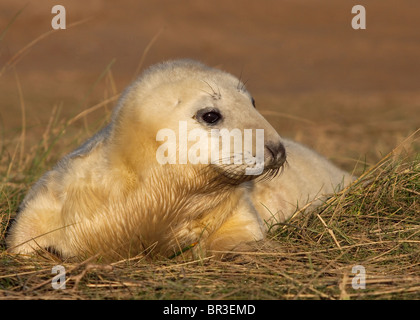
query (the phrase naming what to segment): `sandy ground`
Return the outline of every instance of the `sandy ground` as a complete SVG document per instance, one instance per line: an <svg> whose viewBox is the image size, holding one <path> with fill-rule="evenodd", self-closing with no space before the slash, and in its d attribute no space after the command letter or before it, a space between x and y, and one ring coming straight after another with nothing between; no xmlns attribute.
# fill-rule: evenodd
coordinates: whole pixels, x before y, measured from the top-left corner
<svg viewBox="0 0 420 320"><path fill-rule="evenodd" d="M420 3L416 0L372 0L368 1L330 0L298 0L230 1L224 0L106 1L102 0L80 1L63 1L35 0L29 1L1 0L0 5L0 35L19 10L23 9L3 35L0 44L0 121L4 144L9 144L18 138L22 122L22 106L18 89L20 84L25 108L27 145L35 144L46 126L54 106L61 106L61 117L68 118L124 89L133 80L140 62L144 67L162 60L187 57L197 59L242 77L257 101L257 107L283 136L291 137L315 148L345 168L351 169L357 160L375 161L420 126ZM365 5L367 13L367 30L354 30L351 26L352 15L351 8L357 4ZM60 4L66 8L67 29L51 32L52 6ZM112 106L89 115L89 120L103 117ZM19 51L36 39L40 40L21 56ZM74 127L83 127L83 122L76 122ZM71 139L71 130L66 137Z"/></svg>

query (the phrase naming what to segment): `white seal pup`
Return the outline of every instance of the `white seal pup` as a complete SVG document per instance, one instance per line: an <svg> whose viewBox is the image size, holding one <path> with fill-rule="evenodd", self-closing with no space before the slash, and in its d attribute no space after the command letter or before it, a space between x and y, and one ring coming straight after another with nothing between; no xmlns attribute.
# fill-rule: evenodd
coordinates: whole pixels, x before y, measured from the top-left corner
<svg viewBox="0 0 420 320"><path fill-rule="evenodd" d="M175 60L149 67L122 95L108 125L77 149L66 156L34 185L23 201L6 238L10 253L29 254L41 249L51 250L63 257L82 259L96 254L108 260L117 260L143 254L171 257L185 251L204 255L209 252L236 250L264 238L269 223L283 221L290 217L298 206L303 206L318 196L331 193L351 181L352 177L312 151L296 143L283 139L256 109L251 95L237 78L225 72L191 60ZM195 140L189 137L182 146L181 128L187 132L219 132L223 129L242 133L248 130L263 130L262 160L258 163L214 161L214 153L190 152ZM170 136L160 137L162 128L180 135L173 142L169 141ZM246 173L249 168L257 169L257 164L263 167L260 175ZM256 138L249 153L257 158L258 142ZM161 160L175 150L177 156L163 164ZM201 161L184 161L187 155L199 155ZM227 150L229 157L237 156L231 145ZM164 144L167 151L159 155L158 151ZM215 154L217 159L221 153L220 147ZM287 154L287 165L282 168Z"/></svg>

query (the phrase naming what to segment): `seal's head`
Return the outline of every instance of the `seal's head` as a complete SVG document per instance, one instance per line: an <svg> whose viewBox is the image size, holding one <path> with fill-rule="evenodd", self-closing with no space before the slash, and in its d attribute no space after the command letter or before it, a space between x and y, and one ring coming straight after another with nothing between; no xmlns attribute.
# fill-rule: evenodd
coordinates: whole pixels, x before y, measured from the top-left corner
<svg viewBox="0 0 420 320"><path fill-rule="evenodd" d="M123 162L135 168L145 168L146 163L152 166L157 163L178 165L195 164L197 168L205 169L207 174L225 177L224 181L234 185L261 176L265 177L277 173L285 161L285 151L280 137L274 129L256 109L254 99L240 80L228 73L191 60L176 60L162 63L151 67L131 86L125 92L113 116L114 132L118 147L127 151L113 153L122 157Z"/></svg>

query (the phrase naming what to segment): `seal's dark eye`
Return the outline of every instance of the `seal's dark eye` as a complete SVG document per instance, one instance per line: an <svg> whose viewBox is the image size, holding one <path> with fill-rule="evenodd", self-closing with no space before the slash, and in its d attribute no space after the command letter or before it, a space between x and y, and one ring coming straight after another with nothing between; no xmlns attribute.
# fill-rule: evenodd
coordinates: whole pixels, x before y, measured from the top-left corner
<svg viewBox="0 0 420 320"><path fill-rule="evenodd" d="M213 112L209 112L205 113L201 116L203 121L209 124L214 124L220 120L221 116L222 115L218 112L212 111Z"/></svg>
<svg viewBox="0 0 420 320"><path fill-rule="evenodd" d="M254 107L255 109L256 107L256 106L254 98L251 98L252 104Z"/></svg>

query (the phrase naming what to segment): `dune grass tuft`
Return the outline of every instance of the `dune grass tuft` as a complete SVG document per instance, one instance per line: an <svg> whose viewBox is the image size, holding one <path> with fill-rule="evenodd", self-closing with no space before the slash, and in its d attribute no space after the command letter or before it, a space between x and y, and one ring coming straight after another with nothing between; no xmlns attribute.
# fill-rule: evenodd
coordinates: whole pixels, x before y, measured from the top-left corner
<svg viewBox="0 0 420 320"><path fill-rule="evenodd" d="M79 263L69 263L48 255L25 258L6 253L5 242L6 230L26 192L32 183L58 159L50 150L60 139L67 122L58 121L53 114L48 131L38 145L25 155L25 160L18 166L20 146L3 144L0 161L1 176L0 189L0 298L7 299L238 299L411 299L420 297L420 206L419 202L420 186L420 158L418 153L410 156L398 155L391 153L372 167L350 187L326 200L324 204L313 212L301 212L285 223L272 228L267 240L255 245L257 250L234 256L221 261L209 258L197 260L184 259L182 255L173 260L151 261L141 256L111 264L102 264L92 259ZM52 288L52 268L60 263L66 270L66 290L56 290ZM366 273L365 289L353 289L352 282L354 278L353 266L362 265Z"/></svg>

